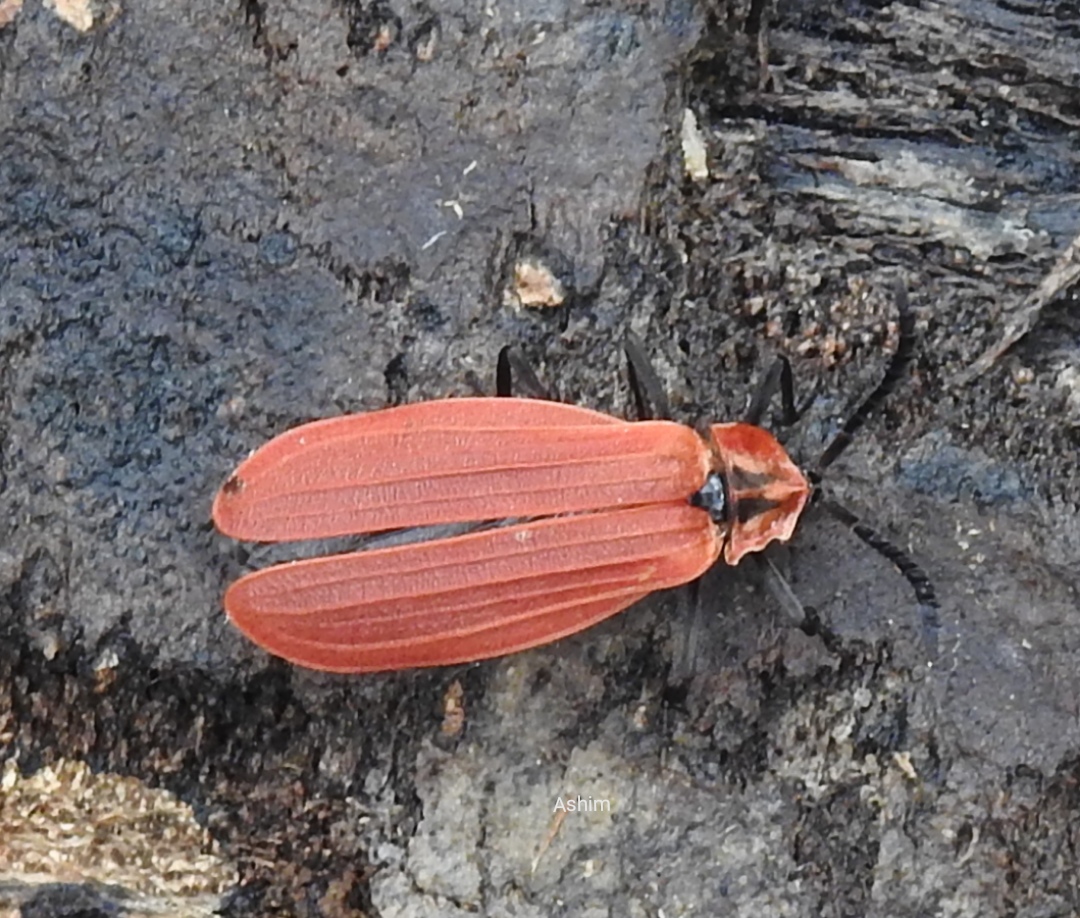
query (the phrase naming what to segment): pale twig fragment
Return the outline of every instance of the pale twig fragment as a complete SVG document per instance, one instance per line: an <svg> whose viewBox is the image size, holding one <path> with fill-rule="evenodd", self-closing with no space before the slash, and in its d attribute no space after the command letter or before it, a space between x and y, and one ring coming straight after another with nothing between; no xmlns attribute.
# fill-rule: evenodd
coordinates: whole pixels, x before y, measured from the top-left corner
<svg viewBox="0 0 1080 918"><path fill-rule="evenodd" d="M709 171L707 161L707 150L704 138L698 126L697 120L692 110L686 108L683 114L681 134L681 138L685 169L688 176L695 181L703 181L709 178Z"/></svg>
<svg viewBox="0 0 1080 918"><path fill-rule="evenodd" d="M985 351L969 367L957 374L953 381L954 386L964 386L990 369L1004 354L1033 328L1045 306L1080 280L1080 234L1072 240L1057 260L1043 281L1025 300L1009 321L999 341Z"/></svg>

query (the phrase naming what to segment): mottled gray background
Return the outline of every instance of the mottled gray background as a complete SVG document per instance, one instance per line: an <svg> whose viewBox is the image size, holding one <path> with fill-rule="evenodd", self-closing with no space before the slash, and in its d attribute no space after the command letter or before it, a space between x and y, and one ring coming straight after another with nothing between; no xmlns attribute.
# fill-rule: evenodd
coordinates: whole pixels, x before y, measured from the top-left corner
<svg viewBox="0 0 1080 918"><path fill-rule="evenodd" d="M1078 912L1080 765L1077 450L1080 440L1080 324L1063 254L1080 232L1080 13L1073 2L542 2L102 2L80 23L67 8L7 2L0 48L0 751L26 773L67 758L167 788L189 803L240 873L223 906L234 915L529 916L1067 916ZM620 340L626 328L641 334L682 419L733 417L774 354L789 355L803 388L821 384L815 408L787 442L807 462L855 399L876 382L896 336L890 286L897 277L910 287L924 342L912 377L829 477L835 492L920 561L937 584L945 623L940 660L927 668L910 591L895 570L839 525L812 513L776 562L839 640L835 649L789 625L751 564L706 578L697 676L683 684L670 675L690 619L678 596L657 596L589 632L510 659L420 673L333 678L274 663L228 627L219 594L253 559L208 525L210 498L238 460L271 435L309 418L491 389L497 349L516 343L563 399L623 414L629 410ZM567 292L559 309L524 310L507 295L514 263L527 257L551 266ZM710 178L687 177L679 138L684 108L695 112L708 148ZM0 900L31 915L43 879L12 866L0 878ZM457 740L440 736L442 697L456 678L464 686L465 730ZM611 813L576 813L552 823L557 796L609 798ZM1046 281L1053 295L1025 312L1025 298ZM975 362L1006 338L1017 343L1002 355Z"/></svg>

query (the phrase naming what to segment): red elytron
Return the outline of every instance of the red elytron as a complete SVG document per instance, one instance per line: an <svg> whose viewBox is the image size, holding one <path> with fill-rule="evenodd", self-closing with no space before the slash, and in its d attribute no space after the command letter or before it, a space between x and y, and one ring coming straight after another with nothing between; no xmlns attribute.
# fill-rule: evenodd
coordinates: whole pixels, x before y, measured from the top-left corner
<svg viewBox="0 0 1080 918"><path fill-rule="evenodd" d="M690 428L668 421L630 422L579 407L531 399L469 398L416 404L302 425L273 439L241 464L214 500L213 517L218 530L236 538L261 541L312 539L449 523L528 518L525 522L431 541L282 564L244 576L227 590L224 606L233 622L262 648L304 666L328 671L359 672L442 665L492 657L547 643L606 619L654 591L693 581L720 557L733 566L748 553L790 538L811 492L809 482L770 433L746 422L714 425L708 442Z"/></svg>

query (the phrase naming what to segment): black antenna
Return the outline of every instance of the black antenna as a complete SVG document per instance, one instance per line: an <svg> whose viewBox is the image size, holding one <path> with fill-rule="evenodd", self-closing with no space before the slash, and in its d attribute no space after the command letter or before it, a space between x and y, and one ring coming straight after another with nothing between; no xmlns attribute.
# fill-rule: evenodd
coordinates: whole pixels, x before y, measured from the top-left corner
<svg viewBox="0 0 1080 918"><path fill-rule="evenodd" d="M931 653L936 656L938 634L940 630L939 605L933 585L928 575L906 552L865 524L853 513L842 505L828 499L822 499L817 502L819 506L848 528L865 543L891 562L912 587L918 603L924 641Z"/></svg>
<svg viewBox="0 0 1080 918"><path fill-rule="evenodd" d="M905 287L898 281L893 288L898 310L899 338L897 347L878 386L865 397L825 449L809 476L815 487L814 501L834 518L846 526L862 541L892 563L909 584L915 594L922 626L922 638L932 656L936 656L938 634L940 630L939 605L933 585L925 571L903 550L860 520L854 513L835 501L824 497L819 488L822 472L840 456L871 415L905 377L914 358L917 340L915 328L916 322Z"/></svg>
<svg viewBox="0 0 1080 918"><path fill-rule="evenodd" d="M898 345L880 383L858 406L824 450L810 474L811 480L815 483L820 480L822 472L838 458L851 442L855 433L862 428L868 419L907 374L908 369L913 360L916 346L915 316L911 309L905 288L898 281L894 288L899 316L899 340Z"/></svg>

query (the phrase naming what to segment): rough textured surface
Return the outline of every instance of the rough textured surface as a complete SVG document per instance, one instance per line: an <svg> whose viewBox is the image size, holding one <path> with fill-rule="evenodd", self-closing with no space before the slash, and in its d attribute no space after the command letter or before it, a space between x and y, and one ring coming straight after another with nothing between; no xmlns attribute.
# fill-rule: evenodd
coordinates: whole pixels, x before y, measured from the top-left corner
<svg viewBox="0 0 1080 918"><path fill-rule="evenodd" d="M737 3L488 3L248 2L240 8L208 4L0 4L0 754L28 774L66 758L172 790L190 805L242 876L226 903L228 914L363 915L1068 915L1080 910L1076 848L1080 769L1077 449L1080 444L1080 349L1071 284L1044 302L1026 299L1049 277L1075 277L1058 260L1080 233L1080 23L1074 3ZM792 629L749 564L707 576L696 626L680 596L656 597L592 631L517 658L443 671L349 679L310 675L269 661L228 629L219 611L220 590L253 558L208 527L211 494L246 450L301 419L490 389L496 350L517 342L564 399L611 411L627 410L619 338L628 327L643 337L682 418L732 417L773 354L787 354L818 402L787 443L807 463L856 396L874 383L896 334L888 286L898 276L911 287L925 341L913 379L829 475L835 492L921 560L938 585L945 625L940 659L928 669L907 584L839 524L809 513L792 547L774 559L836 640ZM22 914L106 914L118 890L90 886L23 896ZM688 178L680 149L686 107L705 141L709 178ZM542 265L548 296L557 306L523 308L519 265ZM444 693L459 679L466 726L456 738L441 732ZM556 814L557 798L609 800L611 809ZM693 678L674 679L690 631L695 636ZM1027 331L999 354L1012 326Z"/></svg>
<svg viewBox="0 0 1080 918"><path fill-rule="evenodd" d="M190 807L179 803L163 790L150 790L136 778L91 773L86 762L61 762L58 767L46 766L27 778L21 777L15 760L9 759L0 778L0 838L0 904L24 904L29 897L41 904L46 889L55 897L57 889L76 889L85 896L87 885L100 884L126 890L126 914L146 914L191 910L211 914L223 893L236 883L236 870L214 853L213 841L195 819Z"/></svg>

